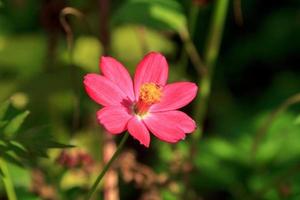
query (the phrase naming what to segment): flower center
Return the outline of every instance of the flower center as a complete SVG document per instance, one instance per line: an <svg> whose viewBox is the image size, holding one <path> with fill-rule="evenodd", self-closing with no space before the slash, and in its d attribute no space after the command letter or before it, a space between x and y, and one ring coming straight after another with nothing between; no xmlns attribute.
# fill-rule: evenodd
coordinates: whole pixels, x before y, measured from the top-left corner
<svg viewBox="0 0 300 200"><path fill-rule="evenodd" d="M161 98L162 95L161 88L160 86L154 83L145 83L141 85L139 93L139 99L136 105L135 106L135 113L141 117L145 115L149 109L151 105L152 105L159 102Z"/></svg>
<svg viewBox="0 0 300 200"><path fill-rule="evenodd" d="M145 103L151 105L160 101L161 95L161 89L157 84L153 83L146 83L141 86L139 95L139 99Z"/></svg>

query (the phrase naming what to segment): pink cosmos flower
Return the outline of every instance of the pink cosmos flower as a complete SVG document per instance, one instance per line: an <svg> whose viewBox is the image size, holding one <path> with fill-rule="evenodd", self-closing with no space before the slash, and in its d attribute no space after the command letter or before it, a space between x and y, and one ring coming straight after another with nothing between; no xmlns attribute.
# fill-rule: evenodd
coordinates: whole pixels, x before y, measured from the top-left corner
<svg viewBox="0 0 300 200"><path fill-rule="evenodd" d="M109 57L101 57L100 66L103 75L93 74L87 74L84 78L84 83L86 91L93 100L104 107L97 112L97 118L100 124L104 126L107 131L113 134L119 134L126 130L144 146L149 147L150 141L150 131L159 139L170 143L174 143L185 138L186 133L190 133L194 131L196 127L195 121L183 112L177 110L191 102L195 97L198 89L195 83L187 82L180 82L167 84L168 74L168 64L164 56L158 53L152 52L144 57L137 67L133 82L125 67L119 62L113 58Z"/></svg>

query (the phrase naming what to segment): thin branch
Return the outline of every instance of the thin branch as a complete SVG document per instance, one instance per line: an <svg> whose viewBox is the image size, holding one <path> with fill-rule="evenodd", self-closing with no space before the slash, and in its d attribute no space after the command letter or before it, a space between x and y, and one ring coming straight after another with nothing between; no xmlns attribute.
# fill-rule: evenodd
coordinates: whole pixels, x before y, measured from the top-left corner
<svg viewBox="0 0 300 200"><path fill-rule="evenodd" d="M68 16L66 15L71 15L75 16L80 19L85 19L83 14L78 10L74 8L70 7L65 7L65 8L61 10L60 15L60 22L62 26L66 33L66 36L68 48L69 51L72 51L73 44L74 38L72 29L69 23L66 18Z"/></svg>
<svg viewBox="0 0 300 200"><path fill-rule="evenodd" d="M281 104L278 108L274 110L266 120L264 124L259 128L255 134L255 137L253 141L251 155L252 153L252 158L255 159L255 157L258 147L261 142L261 141L267 133L272 124L276 119L277 117L291 106L297 103L300 103L300 93L297 93L289 98Z"/></svg>
<svg viewBox="0 0 300 200"><path fill-rule="evenodd" d="M104 167L98 176L92 187L89 191L85 199L86 200L90 200L93 194L96 190L100 182L106 173L107 172L114 161L118 156L120 153L130 133L126 132L123 137L117 148L117 149L113 155Z"/></svg>
<svg viewBox="0 0 300 200"><path fill-rule="evenodd" d="M198 93L196 109L195 110L195 117L198 121L199 128L197 130L193 135L195 141L199 140L202 134L203 130L203 124L206 114L208 106L208 100L210 95L212 79L214 71L216 61L219 54L219 51L221 44L223 34L223 30L225 26L225 22L228 10L229 0L216 0L212 18L207 40L206 43L206 47L204 53L204 61L207 71L201 79L199 85L201 92Z"/></svg>
<svg viewBox="0 0 300 200"><path fill-rule="evenodd" d="M66 7L60 11L60 22L62 26L66 33L66 36L68 51L70 66L71 80L71 84L73 88L74 94L73 104L74 104L73 120L72 123L72 131L75 131L79 123L80 110L79 107L80 103L79 96L80 90L79 92L79 87L76 80L77 74L75 69L73 66L73 51L74 35L71 27L69 23L66 18L67 18L67 15L72 15L82 20L85 19L84 15L78 10L74 8L70 7Z"/></svg>
<svg viewBox="0 0 300 200"><path fill-rule="evenodd" d="M240 26L242 26L244 22L243 17L241 4L241 0L233 0L233 5L234 15L236 23Z"/></svg>
<svg viewBox="0 0 300 200"><path fill-rule="evenodd" d="M181 39L182 40L187 53L190 58L192 63L196 70L199 76L202 77L207 73L207 70L205 65L201 57L192 40L191 39L189 32L186 30L184 30L178 33Z"/></svg>

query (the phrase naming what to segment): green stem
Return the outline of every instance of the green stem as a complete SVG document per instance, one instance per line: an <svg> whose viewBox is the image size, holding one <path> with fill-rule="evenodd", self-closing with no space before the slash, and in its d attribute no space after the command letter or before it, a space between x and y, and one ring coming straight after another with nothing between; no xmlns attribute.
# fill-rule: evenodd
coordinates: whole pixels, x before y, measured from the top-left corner
<svg viewBox="0 0 300 200"><path fill-rule="evenodd" d="M73 109L72 128L72 132L73 132L78 128L80 112L79 105L80 107L80 98L79 100L80 92L78 83L77 79L78 75L77 76L77 71L74 65L73 52L74 48L74 34L71 27L70 23L67 21L66 17L69 15L75 16L81 20L85 20L85 16L78 10L74 8L70 7L66 7L60 11L60 22L62 26L66 33L67 46L68 50L68 54L70 70L70 78L71 85L73 88L73 94L74 92L73 99Z"/></svg>
<svg viewBox="0 0 300 200"><path fill-rule="evenodd" d="M13 183L10 176L8 168L6 162L2 159L0 159L0 167L3 173L2 179L4 184L8 199L9 200L17 200L17 198L14 188Z"/></svg>
<svg viewBox="0 0 300 200"><path fill-rule="evenodd" d="M85 199L85 200L89 200L90 199L97 188L98 185L112 164L115 159L116 159L124 145L129 135L128 131L123 137L116 150L112 157L104 167L94 183L87 196Z"/></svg>
<svg viewBox="0 0 300 200"><path fill-rule="evenodd" d="M194 135L196 140L200 138L202 134L203 128L203 123L206 113L208 105L208 99L210 95L211 85L214 68L216 63L219 52L226 17L228 8L229 0L217 0L214 9L210 29L208 33L208 38L205 49L204 54L204 63L207 70L205 74L203 75L199 84L201 90L198 94L198 103L197 103L195 116L199 123L199 128Z"/></svg>
<svg viewBox="0 0 300 200"><path fill-rule="evenodd" d="M189 31L192 38L194 37L196 27L197 19L197 18L199 14L200 6L196 6L192 1L191 3L189 13Z"/></svg>
<svg viewBox="0 0 300 200"><path fill-rule="evenodd" d="M185 47L186 52L190 58L190 59L193 64L193 65L197 71L198 74L201 78L206 73L206 69L201 57L200 56L192 40L188 31L188 30L184 29L186 30L182 30L179 34L184 44L184 49Z"/></svg>
<svg viewBox="0 0 300 200"><path fill-rule="evenodd" d="M181 53L180 60L180 65L182 66L178 72L178 74L180 74L186 76L186 73L188 65L188 58L189 56L191 60L198 73L200 72L203 67L200 55L198 54L197 50L192 41L195 33L195 30L197 19L199 12L199 6L195 6L194 2L191 1L190 5L188 22L189 22L183 30L179 31L179 35L184 45L184 47Z"/></svg>
<svg viewBox="0 0 300 200"><path fill-rule="evenodd" d="M285 101L276 109L274 110L266 120L264 124L259 128L255 134L251 150L251 158L254 162L255 161L255 157L260 143L261 143L261 141L268 132L268 130L279 115L285 111L291 106L295 104L300 103L300 93L298 93L290 97Z"/></svg>

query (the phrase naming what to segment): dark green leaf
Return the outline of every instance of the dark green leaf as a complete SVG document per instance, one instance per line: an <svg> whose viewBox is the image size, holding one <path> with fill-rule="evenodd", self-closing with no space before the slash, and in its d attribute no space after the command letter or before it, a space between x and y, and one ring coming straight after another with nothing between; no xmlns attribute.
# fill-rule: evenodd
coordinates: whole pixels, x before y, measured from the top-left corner
<svg viewBox="0 0 300 200"><path fill-rule="evenodd" d="M28 155L28 152L26 148L20 143L15 141L10 141L10 143L8 145L8 149L9 149L15 152L19 157L24 157L27 153Z"/></svg>
<svg viewBox="0 0 300 200"><path fill-rule="evenodd" d="M8 101L6 101L0 105L0 121L2 121L4 117L4 115L5 115L10 104L10 102Z"/></svg>
<svg viewBox="0 0 300 200"><path fill-rule="evenodd" d="M0 156L4 157L2 158L5 160L20 167L24 167L24 166L20 160L14 155L12 154L14 153L8 153L6 152Z"/></svg>
<svg viewBox="0 0 300 200"><path fill-rule="evenodd" d="M0 121L0 128L4 127L8 122L9 121Z"/></svg>
<svg viewBox="0 0 300 200"><path fill-rule="evenodd" d="M7 126L6 126L4 130L4 134L9 138L12 138L17 132L21 126L25 119L29 114L30 112L28 111L26 111L18 115L9 122Z"/></svg>
<svg viewBox="0 0 300 200"><path fill-rule="evenodd" d="M113 20L116 24L121 23L129 23L145 25L156 29L165 30L171 30L180 32L184 29L186 29L186 18L183 12L181 5L175 0L150 0L152 1L144 0L131 0L124 4L117 12L114 16Z"/></svg>
<svg viewBox="0 0 300 200"><path fill-rule="evenodd" d="M0 177L5 177L5 176L1 168L0 169Z"/></svg>

